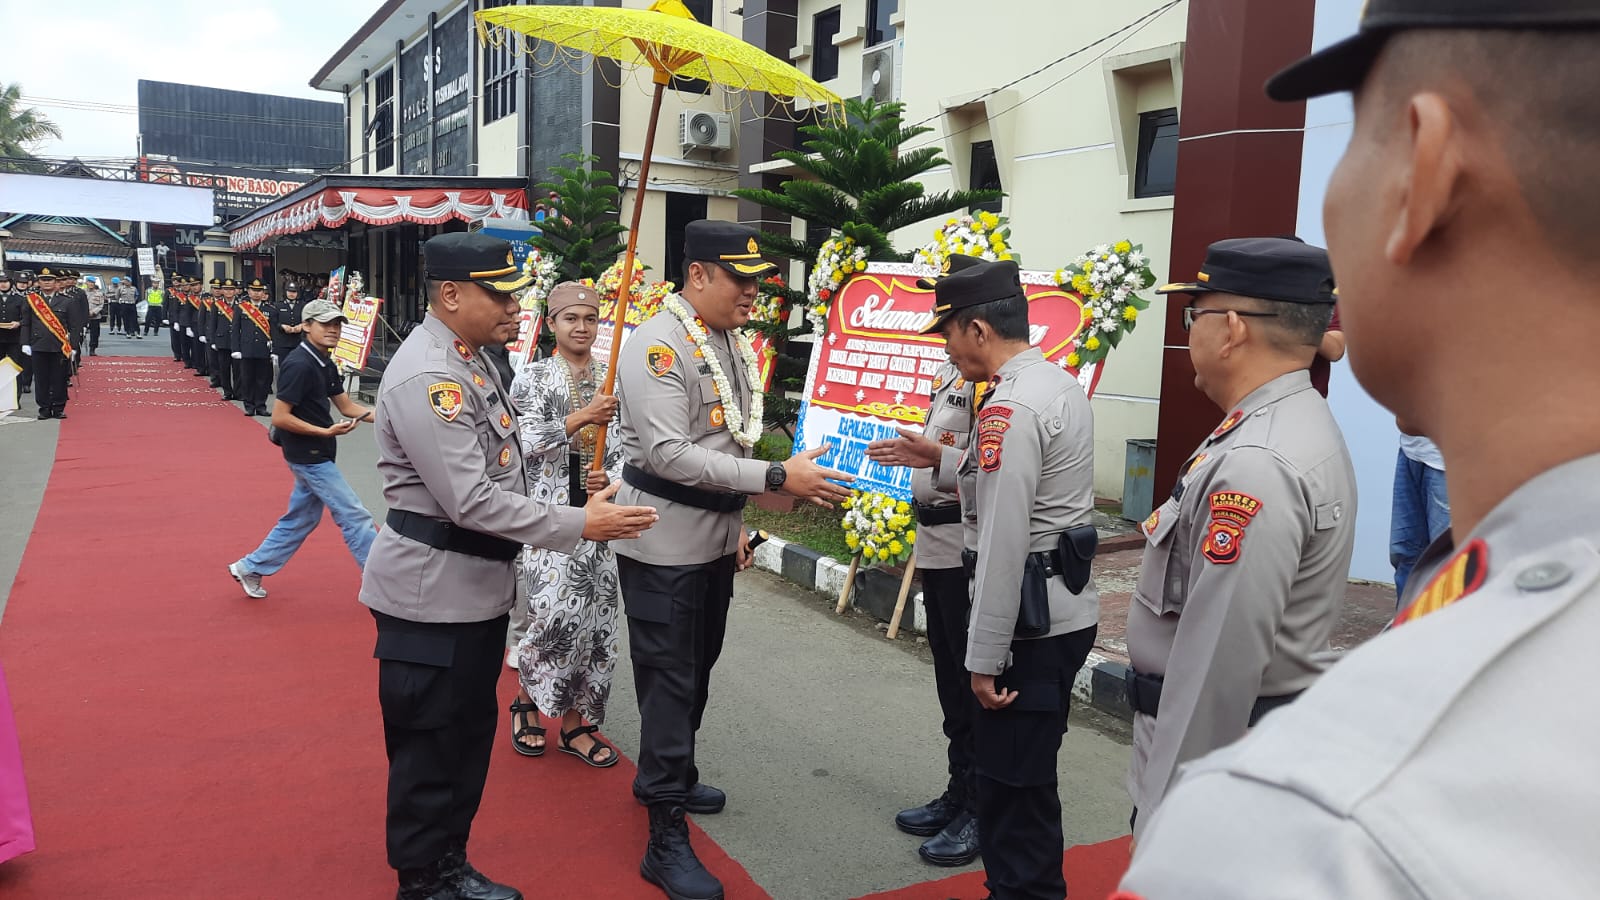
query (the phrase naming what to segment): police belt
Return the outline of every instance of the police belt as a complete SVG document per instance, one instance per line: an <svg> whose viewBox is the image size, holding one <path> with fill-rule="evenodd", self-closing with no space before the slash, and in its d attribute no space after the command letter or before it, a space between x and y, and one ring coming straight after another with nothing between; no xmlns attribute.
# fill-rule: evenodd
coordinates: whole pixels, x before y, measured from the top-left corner
<svg viewBox="0 0 1600 900"><path fill-rule="evenodd" d="M390 509L385 522L392 531L433 548L488 559L506 561L515 560L522 550L522 543L462 528L448 521L403 510Z"/></svg>
<svg viewBox="0 0 1600 900"><path fill-rule="evenodd" d="M677 503L717 513L740 512L748 502L748 495L732 493L708 491L675 483L646 472L631 464L625 464L622 473L622 481L644 492Z"/></svg>
<svg viewBox="0 0 1600 900"><path fill-rule="evenodd" d="M1157 717L1164 681L1164 676L1136 672L1130 665L1125 676L1125 685L1129 704L1136 713ZM1253 727L1268 713L1297 699L1303 691L1296 691L1289 694L1267 697L1258 697L1252 707L1247 725Z"/></svg>
<svg viewBox="0 0 1600 900"><path fill-rule="evenodd" d="M1047 578L1064 574L1065 570L1059 550L1039 551L1030 553L1027 558L1036 562L1042 569ZM978 555L977 551L969 549L962 549L962 561L963 567L969 577L974 576Z"/></svg>
<svg viewBox="0 0 1600 900"><path fill-rule="evenodd" d="M961 512L959 503L936 505L926 505L919 503L914 505L919 524L925 527L957 524L961 522Z"/></svg>

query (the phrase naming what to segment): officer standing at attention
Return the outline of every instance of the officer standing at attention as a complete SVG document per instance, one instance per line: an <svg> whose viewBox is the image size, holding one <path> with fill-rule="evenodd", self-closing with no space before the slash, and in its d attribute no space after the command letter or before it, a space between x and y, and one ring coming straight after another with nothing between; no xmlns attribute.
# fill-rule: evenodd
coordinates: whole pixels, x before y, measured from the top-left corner
<svg viewBox="0 0 1600 900"><path fill-rule="evenodd" d="M22 326L28 307L26 296L16 288L9 273L0 270L0 358L11 359L19 369L17 377L19 393L27 390L22 381L21 371L28 357L22 353Z"/></svg>
<svg viewBox="0 0 1600 900"><path fill-rule="evenodd" d="M975 439L952 473L941 459L934 483L944 490L958 486L974 576L965 665L980 706L973 727L978 821L988 889L994 899L1066 897L1057 756L1065 732L1073 681L1094 644L1100 604L1089 570L1098 542L1093 524L1093 418L1087 396L1076 380L1029 345L1028 305L1015 261L987 262L937 281L935 320L923 333L942 333L950 359L966 380L989 383L979 407Z"/></svg>
<svg viewBox="0 0 1600 900"><path fill-rule="evenodd" d="M1579 0L1371 0L1356 36L1324 49L1272 78L1267 92L1282 102L1352 90L1354 121L1349 146L1329 182L1323 214L1355 376L1411 432L1436 441L1449 469L1452 527L1427 550L1409 582L1395 626L1348 654L1296 702L1237 743L1187 766L1141 840L1119 897L1470 900L1515 897L1590 897L1600 883L1600 779L1593 760L1600 737L1600 710L1587 693L1600 678L1600 519L1600 420L1589 412L1600 383L1594 336L1600 329L1600 183L1592 169L1600 144L1600 4ZM1525 273L1536 273L1538 325L1513 367L1485 366L1485 352L1499 342L1483 324L1504 318Z"/></svg>
<svg viewBox="0 0 1600 900"><path fill-rule="evenodd" d="M751 458L751 449L764 430L757 358L742 330L757 295L757 280L778 268L762 258L754 229L735 223L697 219L685 227L685 287L665 300L662 311L635 330L618 360L624 464L619 502L658 506L662 523L639 539L615 543L641 722L635 797L649 809L650 838L640 873L674 900L717 900L724 895L719 881L701 866L690 845L684 813L719 813L727 801L722 791L700 782L694 741L706 707L710 675L722 648L735 571L748 566L751 558L741 512L749 495L777 490L827 506L848 497L848 490L826 479L852 479L815 463L828 448L820 447L776 464Z"/></svg>
<svg viewBox="0 0 1600 900"><path fill-rule="evenodd" d="M268 299L268 286L257 277L248 284L246 298L240 302L235 314L232 333L233 357L237 360L239 379L236 390L246 416L270 416L266 401L272 382L272 336L275 329L264 306Z"/></svg>
<svg viewBox="0 0 1600 900"><path fill-rule="evenodd" d="M224 400L234 401L239 399L239 367L233 355L235 349L235 321L238 314L238 283L236 279L228 278L223 280L221 288L221 301L216 305L217 312L211 336L211 345L213 349L213 359Z"/></svg>
<svg viewBox="0 0 1600 900"><path fill-rule="evenodd" d="M70 298L71 322L70 329L73 349L69 363L69 375L76 375L84 358L83 347L87 338L87 330L92 318L91 306L87 293L80 284L81 272L75 269L64 269L59 273L58 284L60 292Z"/></svg>
<svg viewBox="0 0 1600 900"><path fill-rule="evenodd" d="M21 303L16 349L18 356L13 357L21 365L22 370L18 377L20 392L24 394L32 393L33 373L33 364L26 326L29 320L28 294L38 289L34 274L27 269L17 272L14 293L20 297Z"/></svg>
<svg viewBox="0 0 1600 900"><path fill-rule="evenodd" d="M615 487L594 495L583 509L551 505L530 500L517 424L518 414L496 372L482 360L481 347L515 337L519 305L512 293L532 281L514 264L509 242L474 232L434 236L423 247L430 312L400 347L384 373L376 410L378 463L390 512L369 553L359 597L376 619L379 690L389 762L387 860L399 873L400 900L518 900L522 893L487 879L466 861L467 838L481 799L498 719L496 689L510 608L516 593L515 561L524 544L567 551L581 538L599 541L638 536L656 520L654 509L614 505Z"/></svg>
<svg viewBox="0 0 1600 900"><path fill-rule="evenodd" d="M964 541L960 502L954 491L942 491L932 482L935 467L955 470L970 441L976 418L976 384L964 378L954 365L946 361L934 375L927 419L923 430L900 429L902 438L871 443L866 454L881 465L913 466L913 494L917 518L916 567L921 580L927 617L927 634L947 745L949 780L943 795L922 806L902 811L895 818L896 827L910 834L930 837L919 848L919 857L940 866L966 866L980 854L972 764L972 722L976 709L965 664L970 608L969 577L961 559ZM947 257L946 274L954 274L983 262L978 258L954 253ZM936 290L936 281L922 280L918 285L926 290Z"/></svg>
<svg viewBox="0 0 1600 900"><path fill-rule="evenodd" d="M171 350L175 362L183 362L182 343L182 335L178 320L185 305L183 301L184 281L182 276L169 272L164 280L165 287L159 322L168 326Z"/></svg>
<svg viewBox="0 0 1600 900"><path fill-rule="evenodd" d="M1326 251L1289 238L1245 238L1211 244L1197 281L1163 286L1157 293L1187 296L1192 304L1182 312L1197 384L1225 417L1186 461L1170 498L1141 525L1147 540L1125 634L1131 663L1127 693L1136 718L1128 784L1135 810L1133 828L1136 839L1163 797L1178 766L1238 739L1266 713L1292 701L1330 665L1328 641L1343 604L1355 536L1356 486L1348 450L1325 400L1312 386L1308 370L1331 318L1335 295Z"/></svg>
<svg viewBox="0 0 1600 900"><path fill-rule="evenodd" d="M284 287L283 299L269 302L269 319L272 324L273 357L279 361L295 349L302 339L303 325L299 317L306 303L301 298L301 289L297 281L290 280Z"/></svg>
<svg viewBox="0 0 1600 900"><path fill-rule="evenodd" d="M210 387L215 388L220 386L217 372L213 365L210 334L217 316L216 307L221 298L220 291L222 279L215 277L209 281L209 290L201 295L201 303L197 313L194 329L196 344L196 356L199 367L199 374L206 376Z"/></svg>
<svg viewBox="0 0 1600 900"><path fill-rule="evenodd" d="M66 419L64 409L68 399L68 381L73 351L72 336L82 325L79 308L73 296L62 289L64 279L58 272L47 267L41 269L37 276L40 291L27 295L28 315L23 324L24 352L31 356L34 366L38 419Z"/></svg>

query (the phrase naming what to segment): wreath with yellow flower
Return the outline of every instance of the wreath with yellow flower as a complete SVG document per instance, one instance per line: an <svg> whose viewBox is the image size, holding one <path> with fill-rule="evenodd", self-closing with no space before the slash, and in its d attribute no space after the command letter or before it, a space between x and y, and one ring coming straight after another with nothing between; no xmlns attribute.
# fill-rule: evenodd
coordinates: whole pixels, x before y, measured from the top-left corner
<svg viewBox="0 0 1600 900"><path fill-rule="evenodd" d="M538 248L532 247L522 263L522 273L532 276L533 280L529 285L517 292L518 300L527 304L542 305L559 279L559 271L562 261L559 257L541 252Z"/></svg>
<svg viewBox="0 0 1600 900"><path fill-rule="evenodd" d="M644 272L651 267L636 258L631 283L626 325L636 327L651 318L658 312L665 297L674 292L676 286L671 282L654 282L646 284ZM581 282L595 288L601 295L600 317L602 321L614 321L615 301L621 283L623 260L620 259L604 271L598 280L586 279Z"/></svg>
<svg viewBox="0 0 1600 900"><path fill-rule="evenodd" d="M1021 260L1011 248L1011 232L1008 219L987 211L981 211L976 214L950 218L936 233L933 241L914 252L914 261L942 272L946 259L952 254L969 256L987 260Z"/></svg>
<svg viewBox="0 0 1600 900"><path fill-rule="evenodd" d="M901 564L910 558L916 540L915 519L909 504L883 493L854 491L842 504L846 511L841 522L847 546L869 563Z"/></svg>
<svg viewBox="0 0 1600 900"><path fill-rule="evenodd" d="M1055 273L1055 281L1059 286L1077 293L1083 300L1084 326L1073 352L1068 355L1066 363L1075 369L1102 361L1136 325L1139 313L1149 307L1149 303L1134 292L1153 286L1156 280L1141 246L1124 240L1110 245L1099 245Z"/></svg>
<svg viewBox="0 0 1600 900"><path fill-rule="evenodd" d="M808 281L808 311L819 322L825 320L834 294L849 277L866 269L868 260L868 250L846 235L837 235L827 239L822 245Z"/></svg>

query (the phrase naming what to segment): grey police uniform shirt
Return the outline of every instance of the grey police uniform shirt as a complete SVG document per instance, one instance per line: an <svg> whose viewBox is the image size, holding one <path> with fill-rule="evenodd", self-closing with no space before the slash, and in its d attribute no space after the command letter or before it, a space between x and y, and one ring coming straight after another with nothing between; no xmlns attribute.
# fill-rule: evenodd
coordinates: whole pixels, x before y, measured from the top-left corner
<svg viewBox="0 0 1600 900"><path fill-rule="evenodd" d="M965 380L953 364L945 363L935 372L928 416L922 434L941 446L941 459L948 455L952 469L958 462L960 453L968 447L975 422L975 385ZM924 570L960 568L964 540L962 523L943 525L917 525L916 566ZM911 478L915 502L924 506L960 504L955 490L940 490L936 483L933 469L915 469Z"/></svg>
<svg viewBox="0 0 1600 900"><path fill-rule="evenodd" d="M1396 626L1346 655L1297 702L1269 716L1243 740L1187 766L1141 841L1122 886L1147 898L1242 898L1464 900L1515 898L1592 898L1600 888L1600 780L1594 754L1600 745L1600 709L1587 692L1600 678L1595 639L1600 627L1600 456L1569 461L1530 480L1501 502L1459 545L1461 549L1418 593L1418 602L1457 600L1432 613Z"/></svg>
<svg viewBox="0 0 1600 900"><path fill-rule="evenodd" d="M751 458L751 450L739 444L730 432L709 364L695 355L697 349L681 320L666 310L640 325L628 339L619 356L618 380L624 462L670 482L710 492L756 494L764 491L768 462ZM616 554L652 565L698 565L737 552L743 525L740 511L721 513L681 504L645 492L626 482L626 475L615 501L624 505L654 506L659 520L639 538L610 542ZM731 333L707 329L707 340L733 390L743 415L750 414L751 387ZM686 310L693 307L679 296Z"/></svg>
<svg viewBox="0 0 1600 900"><path fill-rule="evenodd" d="M1242 737L1257 698L1288 695L1306 689L1328 666L1327 644L1343 603L1353 549L1356 509L1354 470L1342 434L1328 407L1303 370L1278 377L1250 393L1184 464L1172 496L1141 525L1148 539L1125 633L1134 670L1164 677L1158 717L1136 714L1128 787L1139 814L1134 828L1138 836L1168 789L1177 766Z"/></svg>
<svg viewBox="0 0 1600 900"><path fill-rule="evenodd" d="M565 553L575 551L585 523L584 510L530 500L517 427L518 414L492 366L430 313L404 342L384 372L375 417L378 466L388 507L450 521L469 530ZM474 622L490 620L509 611L516 596L515 561L490 559L429 547L384 526L374 541L363 574L360 601L378 612L417 622Z"/></svg>
<svg viewBox="0 0 1600 900"><path fill-rule="evenodd" d="M1029 348L1002 365L990 386L979 410L976 434L955 470L968 538L977 555L965 666L969 672L998 675L1009 665L1027 554L1055 549L1059 532L1090 522L1093 509L1093 417L1088 398L1074 377L1046 360L1037 348ZM1047 580L1051 619L1049 631L1039 638L1056 636L1096 625L1099 613L1098 593L1092 578L1081 593L1073 594L1058 575ZM942 459L935 484L950 487L947 462Z"/></svg>

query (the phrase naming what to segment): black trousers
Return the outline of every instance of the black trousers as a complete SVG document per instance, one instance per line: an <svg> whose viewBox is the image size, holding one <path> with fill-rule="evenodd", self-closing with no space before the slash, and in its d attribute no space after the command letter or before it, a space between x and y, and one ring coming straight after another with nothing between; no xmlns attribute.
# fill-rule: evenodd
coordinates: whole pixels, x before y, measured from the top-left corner
<svg viewBox="0 0 1600 900"><path fill-rule="evenodd" d="M184 337L182 334L182 329L175 324L169 326L169 335L172 352L175 361L186 362L184 347Z"/></svg>
<svg viewBox="0 0 1600 900"><path fill-rule="evenodd" d="M272 380L272 364L270 358L244 358L238 362L241 377L238 387L238 393L247 410L265 406Z"/></svg>
<svg viewBox="0 0 1600 900"><path fill-rule="evenodd" d="M723 647L737 558L731 554L703 565L658 566L618 556L619 583L628 620L630 647L640 714L640 744L634 794L646 804L681 804L700 777L695 758L695 739L707 704L710 675Z"/></svg>
<svg viewBox="0 0 1600 900"><path fill-rule="evenodd" d="M137 308L137 303L133 304L124 304L122 307L124 318L124 328L127 334L131 336L139 333L140 326Z"/></svg>
<svg viewBox="0 0 1600 900"><path fill-rule="evenodd" d="M1092 648L1097 630L1094 626L1055 637L1012 642L1012 666L997 678L997 688L1017 691L1016 699L1003 710L976 709L974 743L980 840L989 890L995 900L1063 900L1067 894L1062 868L1064 848L1056 761L1067 722L1073 680Z"/></svg>
<svg viewBox="0 0 1600 900"><path fill-rule="evenodd" d="M508 615L477 623L416 623L372 611L378 628L374 656L380 661L378 685L389 765L386 825L386 850L389 865L396 869L420 868L438 861L455 843L464 846L483 795L498 718L496 687L502 669Z"/></svg>
<svg viewBox="0 0 1600 900"><path fill-rule="evenodd" d="M922 569L923 600L927 616L927 637L933 657L935 684L943 718L942 728L947 740L949 781L947 788L952 798L966 810L975 811L973 776L973 722L976 706L965 661L970 603L969 580L964 569L958 567L947 569Z"/></svg>
<svg viewBox="0 0 1600 900"><path fill-rule="evenodd" d="M209 375L209 355L207 345L201 343L198 338L185 334L185 340L189 363L191 368L201 375Z"/></svg>
<svg viewBox="0 0 1600 900"><path fill-rule="evenodd" d="M235 362L231 357L232 351L225 349L213 349L212 354L212 375L216 385L222 389L224 396L230 399L236 398L238 393Z"/></svg>
<svg viewBox="0 0 1600 900"><path fill-rule="evenodd" d="M160 306L147 306L147 311L144 323L145 333L149 335L158 334L163 318L163 308Z"/></svg>
<svg viewBox="0 0 1600 900"><path fill-rule="evenodd" d="M34 362L35 399L40 412L59 412L63 410L68 398L68 384L70 361L63 353L35 350L32 358Z"/></svg>
<svg viewBox="0 0 1600 900"><path fill-rule="evenodd" d="M98 319L90 319L87 324L88 334L88 342L89 352L96 352L100 343L101 331L101 321Z"/></svg>

